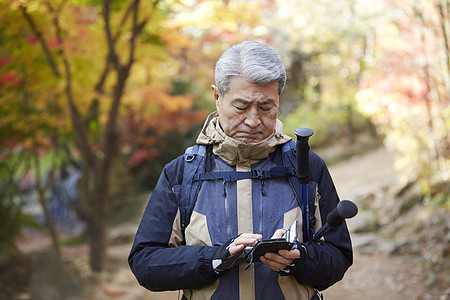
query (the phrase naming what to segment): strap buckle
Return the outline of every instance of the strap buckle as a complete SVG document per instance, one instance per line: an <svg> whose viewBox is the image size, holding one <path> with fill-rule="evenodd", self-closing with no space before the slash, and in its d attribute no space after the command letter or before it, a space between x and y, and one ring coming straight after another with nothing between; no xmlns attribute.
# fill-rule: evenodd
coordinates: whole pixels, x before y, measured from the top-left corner
<svg viewBox="0 0 450 300"><path fill-rule="evenodd" d="M264 171L260 170L252 169L251 172L251 177L253 178L260 179L264 179Z"/></svg>

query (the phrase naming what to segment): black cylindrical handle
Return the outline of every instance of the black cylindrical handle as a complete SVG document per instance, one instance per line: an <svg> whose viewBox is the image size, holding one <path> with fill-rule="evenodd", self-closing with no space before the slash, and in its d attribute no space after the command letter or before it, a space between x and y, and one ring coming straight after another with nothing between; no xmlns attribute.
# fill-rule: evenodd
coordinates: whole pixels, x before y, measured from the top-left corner
<svg viewBox="0 0 450 300"><path fill-rule="evenodd" d="M336 208L329 213L326 218L326 222L324 226L314 234L312 240L316 242L327 232L332 228L341 225L345 219L352 218L357 214L358 210L357 205L352 202L348 200L343 200L338 203Z"/></svg>
<svg viewBox="0 0 450 300"><path fill-rule="evenodd" d="M327 215L326 222L332 227L338 226L343 223L344 219L352 218L353 217L357 214L358 210L357 205L352 202L348 200L344 200L340 201L335 209Z"/></svg>
<svg viewBox="0 0 450 300"><path fill-rule="evenodd" d="M297 137L296 150L297 170L299 179L301 184L305 184L309 183L311 170L309 164L309 152L310 148L308 143L309 137L313 135L313 130L308 128L298 128L294 131Z"/></svg>

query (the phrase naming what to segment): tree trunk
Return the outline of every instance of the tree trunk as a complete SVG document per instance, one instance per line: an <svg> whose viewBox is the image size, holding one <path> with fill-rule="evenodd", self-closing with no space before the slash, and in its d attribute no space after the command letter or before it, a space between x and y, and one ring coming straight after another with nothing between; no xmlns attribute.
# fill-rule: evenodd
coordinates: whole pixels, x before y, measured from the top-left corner
<svg viewBox="0 0 450 300"><path fill-rule="evenodd" d="M46 224L48 230L51 238L53 247L57 254L61 257L61 253L59 245L59 240L57 232L54 225L53 219L48 208L48 206L46 202L45 191L38 189L38 192L39 202L44 212Z"/></svg>
<svg viewBox="0 0 450 300"><path fill-rule="evenodd" d="M353 114L354 114L353 110L353 106L350 102L347 106L347 128L348 144L351 145L355 142L355 131L353 119Z"/></svg>
<svg viewBox="0 0 450 300"><path fill-rule="evenodd" d="M89 247L89 264L93 272L101 272L105 270L107 263L107 248L108 244L107 229L107 204L109 195L108 186L108 176L102 176L100 170L105 161L96 160L92 165L86 162L83 165L83 174L79 181L79 185L82 201L82 210L87 222L87 231Z"/></svg>
<svg viewBox="0 0 450 300"><path fill-rule="evenodd" d="M47 228L49 232L53 247L58 255L61 256L58 237L57 232L54 225L53 219L48 208L46 197L46 193L52 186L54 182L54 172L56 167L52 163L52 168L45 183L43 181L41 175L41 167L40 160L39 156L37 152L37 147L35 144L34 149L34 154L35 180L35 188L38 194L38 200L40 205L44 212L45 219Z"/></svg>
<svg viewBox="0 0 450 300"><path fill-rule="evenodd" d="M93 213L90 217L88 221L89 238L90 248L90 254L89 261L91 268L94 272L101 272L105 270L107 265L107 253L108 241L106 223L107 225L106 214L106 201L107 196L96 193L98 197L94 202L94 206L92 208Z"/></svg>

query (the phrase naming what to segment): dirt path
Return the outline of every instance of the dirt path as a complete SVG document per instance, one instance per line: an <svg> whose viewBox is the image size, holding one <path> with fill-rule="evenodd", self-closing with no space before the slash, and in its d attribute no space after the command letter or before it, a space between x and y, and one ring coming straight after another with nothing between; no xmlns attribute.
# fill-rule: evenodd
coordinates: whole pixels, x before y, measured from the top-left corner
<svg viewBox="0 0 450 300"><path fill-rule="evenodd" d="M354 264L347 272L343 280L328 289L324 293L326 299L363 299L367 300L390 299L426 299L423 289L423 278L421 268L413 263L410 257L392 256L380 249L376 250L374 254L365 254L361 252L358 246L363 244L368 239L383 243L382 239L374 234L352 234L353 219L347 221L351 234L354 247ZM397 175L394 169L394 158L384 147L376 150L330 167L330 171L341 199L347 199L351 200L360 195L364 195L382 189L390 184L396 184Z"/></svg>
<svg viewBox="0 0 450 300"><path fill-rule="evenodd" d="M381 249L365 255L358 246L364 244L367 239L376 240L382 245L383 241L374 234L352 234L352 238L355 248L354 264L345 275L344 279L324 292L325 299L341 300L363 299L367 300L392 299L429 299L448 300L447 295L439 298L432 298L424 292L423 276L420 266L414 264L411 258L399 256L391 256ZM356 196L382 188L396 180L392 156L384 147L373 151L340 164L329 167L341 199L347 199L351 200ZM130 245L110 247L110 255L118 259L118 272L103 279L103 284L90 290L85 300L101 300L116 299L120 300L163 299L178 299L178 292L152 293L139 286L129 270L126 260ZM352 219L348 223L351 232L352 226Z"/></svg>

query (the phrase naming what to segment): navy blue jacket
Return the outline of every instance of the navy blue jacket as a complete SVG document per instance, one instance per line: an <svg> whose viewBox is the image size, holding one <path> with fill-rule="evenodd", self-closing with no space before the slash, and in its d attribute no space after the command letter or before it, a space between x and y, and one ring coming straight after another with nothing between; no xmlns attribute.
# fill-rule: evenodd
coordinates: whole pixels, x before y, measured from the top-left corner
<svg viewBox="0 0 450 300"><path fill-rule="evenodd" d="M218 228L222 228L223 220L217 220L216 224L208 219L208 231L211 236L211 245L184 245L172 241L179 229L177 224L179 216L179 192L182 181L185 158L181 156L166 165L152 194L139 226L128 260L132 270L141 285L153 291L174 290L193 290L216 284L219 277L212 268L212 257L219 244L225 242L229 236L222 234ZM322 291L342 279L345 272L350 266L353 258L350 237L345 223L327 232L321 243L304 242L306 251L296 263L294 268L288 277L293 277L299 283ZM307 187L315 192L316 231L321 226L326 217L336 206L339 201L333 182L326 166L322 159L310 151L311 182ZM285 164L295 168L295 153L288 148L279 146L267 159L252 165L252 169L262 169ZM269 197L259 204L253 204L263 207L267 213L281 206L277 194L284 189L291 189L288 179L277 179L264 185ZM217 187L212 183L201 187L195 210L208 217L208 208L213 200L217 198ZM263 289L271 286L270 281L277 281L278 274L261 263L255 263L255 272L259 277L258 281L264 282L265 277L272 278L262 285L255 283L256 288ZM263 239L270 238L276 228L288 228L274 218L272 227L264 230ZM216 170L233 170L233 168L217 157L212 154ZM276 291L274 295L256 292L257 298L284 298L283 294ZM253 178L252 195L257 198L262 185ZM220 274L224 282L227 277L237 277L237 271L230 270L227 274ZM221 299L220 291L223 290L219 284L213 298ZM298 205L291 201L284 212ZM294 198L295 193L285 192L286 198ZM232 221L231 235L238 233ZM258 234L258 223L254 221L254 232ZM215 212L214 219L220 219L220 213ZM221 208L214 206L214 211ZM231 185L229 193L233 194ZM254 212L254 219L258 218Z"/></svg>

